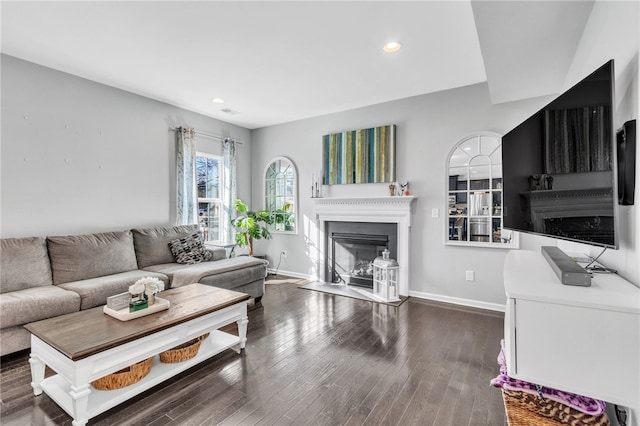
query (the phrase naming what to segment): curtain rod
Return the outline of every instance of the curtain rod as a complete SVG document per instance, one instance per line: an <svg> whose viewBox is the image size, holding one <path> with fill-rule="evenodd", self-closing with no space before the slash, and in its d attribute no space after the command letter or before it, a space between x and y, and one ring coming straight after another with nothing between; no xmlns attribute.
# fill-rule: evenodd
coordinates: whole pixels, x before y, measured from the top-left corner
<svg viewBox="0 0 640 426"><path fill-rule="evenodd" d="M200 131L196 129L192 129L196 134L196 135L205 137L210 138L216 140L222 141L227 138L224 138L218 135L216 135L205 132ZM240 140L235 139L231 137L227 139L231 139L235 141L235 143L241 146L245 144ZM172 127L168 130L173 131L180 129L176 127Z"/></svg>

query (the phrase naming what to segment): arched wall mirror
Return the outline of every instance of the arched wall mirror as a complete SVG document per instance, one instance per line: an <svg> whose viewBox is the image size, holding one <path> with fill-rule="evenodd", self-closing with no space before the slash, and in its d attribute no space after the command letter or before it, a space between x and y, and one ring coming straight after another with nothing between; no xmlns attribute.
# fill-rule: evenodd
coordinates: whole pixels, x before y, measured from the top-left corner
<svg viewBox="0 0 640 426"><path fill-rule="evenodd" d="M292 161L285 157L275 157L267 166L265 172L265 210L269 211L275 219L274 223L268 227L271 232L297 233L297 223L296 219L297 207L297 172Z"/></svg>
<svg viewBox="0 0 640 426"><path fill-rule="evenodd" d="M448 157L447 210L447 244L475 246L512 248L517 247L516 232L503 230L502 189L502 143L500 135L488 132L482 132L467 137L457 143Z"/></svg>

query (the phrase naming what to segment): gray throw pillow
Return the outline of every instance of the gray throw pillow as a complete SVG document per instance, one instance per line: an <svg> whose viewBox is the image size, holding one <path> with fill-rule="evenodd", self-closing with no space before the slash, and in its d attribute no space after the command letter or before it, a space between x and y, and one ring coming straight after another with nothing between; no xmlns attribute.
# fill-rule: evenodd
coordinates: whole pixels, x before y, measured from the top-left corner
<svg viewBox="0 0 640 426"><path fill-rule="evenodd" d="M211 260L213 254L205 250L203 242L198 232L192 234L169 242L169 248L176 262L182 264L193 264Z"/></svg>

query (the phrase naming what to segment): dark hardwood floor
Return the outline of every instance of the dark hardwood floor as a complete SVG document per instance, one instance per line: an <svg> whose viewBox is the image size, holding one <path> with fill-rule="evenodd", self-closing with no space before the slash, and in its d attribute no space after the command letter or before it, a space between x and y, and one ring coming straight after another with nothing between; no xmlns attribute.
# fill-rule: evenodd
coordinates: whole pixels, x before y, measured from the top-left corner
<svg viewBox="0 0 640 426"><path fill-rule="evenodd" d="M250 308L247 347L241 356L229 350L91 420L88 424L103 425L364 425L507 425L500 390L490 387L489 380L498 374L496 358L503 332L503 314L450 306L411 298L398 308L297 288L295 283L268 284L261 305ZM71 418L46 395L34 397L31 390L28 352L3 357L0 369L1 425L71 425Z"/></svg>

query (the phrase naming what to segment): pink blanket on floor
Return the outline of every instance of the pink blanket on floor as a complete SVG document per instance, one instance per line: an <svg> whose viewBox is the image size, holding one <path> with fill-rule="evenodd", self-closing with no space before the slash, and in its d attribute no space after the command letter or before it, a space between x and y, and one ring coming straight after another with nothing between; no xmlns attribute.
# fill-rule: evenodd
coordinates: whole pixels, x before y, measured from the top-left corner
<svg viewBox="0 0 640 426"><path fill-rule="evenodd" d="M554 389L538 385L517 379L512 378L507 375L506 360L504 350L504 340L501 340L501 348L497 358L500 369L500 374L489 382L492 386L499 387L511 391L520 391L540 396L543 399L548 399L566 405L579 411L590 415L597 416L601 415L605 412L606 406L605 402L584 396Z"/></svg>

